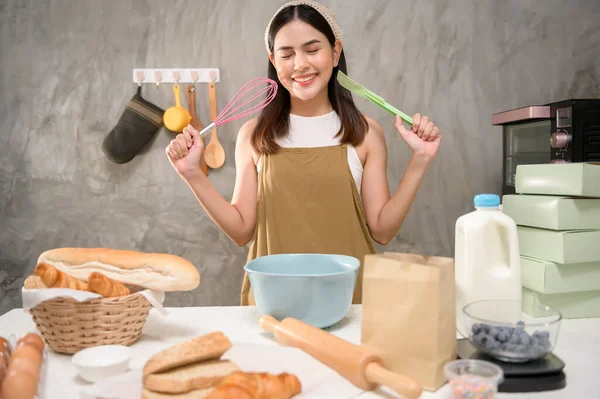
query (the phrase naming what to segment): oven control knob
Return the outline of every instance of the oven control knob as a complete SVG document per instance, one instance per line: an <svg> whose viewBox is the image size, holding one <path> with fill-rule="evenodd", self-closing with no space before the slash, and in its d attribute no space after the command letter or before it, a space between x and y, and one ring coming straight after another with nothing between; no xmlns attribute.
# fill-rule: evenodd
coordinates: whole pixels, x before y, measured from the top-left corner
<svg viewBox="0 0 600 399"><path fill-rule="evenodd" d="M550 144L552 148L566 148L570 140L570 137L568 133L564 132L556 132L551 134L550 140Z"/></svg>

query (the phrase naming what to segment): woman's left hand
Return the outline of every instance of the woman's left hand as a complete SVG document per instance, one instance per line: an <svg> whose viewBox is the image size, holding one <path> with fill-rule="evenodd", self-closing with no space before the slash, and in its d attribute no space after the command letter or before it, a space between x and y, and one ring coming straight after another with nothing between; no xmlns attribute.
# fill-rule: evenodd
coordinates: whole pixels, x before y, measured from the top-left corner
<svg viewBox="0 0 600 399"><path fill-rule="evenodd" d="M439 148L441 137L439 128L426 116L417 113L412 116L413 120L413 125L410 131L403 126L401 117L397 116L395 125L402 138L408 145L412 151L413 156L423 160L428 163L434 158Z"/></svg>

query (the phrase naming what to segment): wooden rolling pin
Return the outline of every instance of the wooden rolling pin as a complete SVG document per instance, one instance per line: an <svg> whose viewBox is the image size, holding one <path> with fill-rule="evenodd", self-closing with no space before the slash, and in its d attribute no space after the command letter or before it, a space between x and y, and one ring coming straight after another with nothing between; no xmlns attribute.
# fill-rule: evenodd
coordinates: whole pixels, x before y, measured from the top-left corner
<svg viewBox="0 0 600 399"><path fill-rule="evenodd" d="M371 390L380 385L388 387L408 399L416 399L421 396L422 388L418 382L408 377L390 371L384 368L382 359L377 355L367 350L333 335L325 331L305 323L295 318L286 318L280 322L271 316L263 315L259 322L261 328L274 334L276 340L283 345L297 347L334 370L354 385L365 390Z"/></svg>

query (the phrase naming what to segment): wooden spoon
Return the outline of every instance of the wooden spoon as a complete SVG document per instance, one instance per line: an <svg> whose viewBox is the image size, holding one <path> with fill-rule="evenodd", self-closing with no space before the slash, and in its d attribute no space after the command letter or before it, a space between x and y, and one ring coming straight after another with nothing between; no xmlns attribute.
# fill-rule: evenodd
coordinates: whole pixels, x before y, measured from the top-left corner
<svg viewBox="0 0 600 399"><path fill-rule="evenodd" d="M225 161L225 151L218 139L216 128L211 131L211 138L205 149L205 160L208 166L213 169L221 167ZM213 81L208 83L209 91L210 115L211 122L215 120L218 115L216 93L216 85Z"/></svg>
<svg viewBox="0 0 600 399"><path fill-rule="evenodd" d="M191 120L190 124L197 130L201 131L204 127L197 115L196 111L195 90L194 85L188 85L186 91L189 111L191 115ZM204 174L207 175L208 173L208 167L205 161L204 156L204 149L200 161L200 166Z"/></svg>

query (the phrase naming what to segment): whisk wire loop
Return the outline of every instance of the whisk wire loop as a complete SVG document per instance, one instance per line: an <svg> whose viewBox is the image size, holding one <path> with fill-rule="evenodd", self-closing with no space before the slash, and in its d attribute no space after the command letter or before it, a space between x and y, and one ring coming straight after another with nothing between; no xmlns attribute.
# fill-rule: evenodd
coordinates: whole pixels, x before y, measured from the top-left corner
<svg viewBox="0 0 600 399"><path fill-rule="evenodd" d="M240 88L217 116L214 121L203 129L199 134L202 138L215 128L231 121L236 120L257 112L264 108L275 99L278 90L278 86L276 82L268 78L262 77L258 77L249 81ZM240 112L242 108L262 96L264 96L259 102L248 109ZM258 89L261 85L266 83L268 86Z"/></svg>

